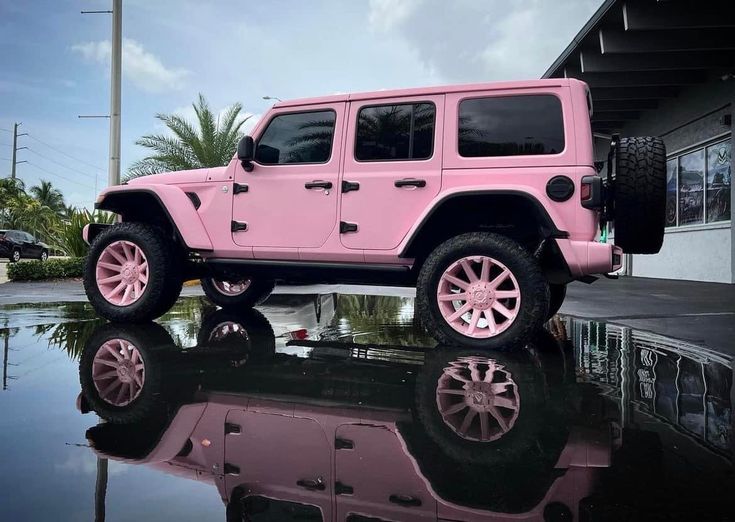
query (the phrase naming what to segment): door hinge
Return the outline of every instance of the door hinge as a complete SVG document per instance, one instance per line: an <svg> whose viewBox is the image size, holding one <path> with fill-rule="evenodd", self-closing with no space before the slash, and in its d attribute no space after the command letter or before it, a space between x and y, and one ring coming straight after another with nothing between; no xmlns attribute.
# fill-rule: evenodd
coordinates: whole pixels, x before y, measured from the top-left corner
<svg viewBox="0 0 735 522"><path fill-rule="evenodd" d="M233 194L237 194L250 191L249 190L249 188L247 184L245 184L233 183Z"/></svg>
<svg viewBox="0 0 735 522"><path fill-rule="evenodd" d="M346 485L341 483L342 482L335 482L334 489L335 494L338 495L352 495L354 492L354 488L351 486Z"/></svg>
<svg viewBox="0 0 735 522"><path fill-rule="evenodd" d="M225 434L240 434L241 432L241 426L233 423L225 423L224 428Z"/></svg>
<svg viewBox="0 0 735 522"><path fill-rule="evenodd" d="M343 180L341 186L342 192L345 193L352 191L356 191L359 190L360 186L359 182L354 182Z"/></svg>
<svg viewBox="0 0 735 522"><path fill-rule="evenodd" d="M231 231L233 232L242 231L246 231L248 227L247 223L245 222L232 221L231 224Z"/></svg>
<svg viewBox="0 0 735 522"><path fill-rule="evenodd" d="M346 449L354 449L354 442L350 440L341 438L336 438L335 441L335 449L339 450Z"/></svg>
<svg viewBox="0 0 735 522"><path fill-rule="evenodd" d="M356 223L352 223L341 221L340 224L340 233L344 233L355 232L358 230L358 224Z"/></svg>

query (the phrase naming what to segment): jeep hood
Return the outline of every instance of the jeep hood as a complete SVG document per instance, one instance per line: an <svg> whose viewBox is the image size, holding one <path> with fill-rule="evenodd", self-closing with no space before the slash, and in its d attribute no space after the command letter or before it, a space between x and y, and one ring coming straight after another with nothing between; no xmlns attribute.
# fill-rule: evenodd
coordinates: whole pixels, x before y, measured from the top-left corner
<svg viewBox="0 0 735 522"><path fill-rule="evenodd" d="M223 167L205 168L179 171L149 175L133 179L127 182L128 185L148 184L165 184L170 185L196 183L202 183L210 179L218 177L217 175L223 173L226 168L224 165Z"/></svg>

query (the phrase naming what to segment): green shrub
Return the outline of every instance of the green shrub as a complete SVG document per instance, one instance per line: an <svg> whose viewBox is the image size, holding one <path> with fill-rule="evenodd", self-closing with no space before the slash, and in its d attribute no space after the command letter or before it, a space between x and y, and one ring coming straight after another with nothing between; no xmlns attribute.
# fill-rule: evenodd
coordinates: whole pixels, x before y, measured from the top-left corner
<svg viewBox="0 0 735 522"><path fill-rule="evenodd" d="M8 278L13 281L21 281L51 279L78 277L82 277L83 273L85 258L81 257L76 257L65 259L51 259L44 262L37 260L8 264Z"/></svg>
<svg viewBox="0 0 735 522"><path fill-rule="evenodd" d="M61 226L60 230L53 234L53 242L69 256L80 257L86 256L89 248L82 238L82 231L85 225L92 223L101 223L112 224L115 219L115 214L102 211L96 211L90 212L85 209L80 210L75 208L70 211L67 219Z"/></svg>

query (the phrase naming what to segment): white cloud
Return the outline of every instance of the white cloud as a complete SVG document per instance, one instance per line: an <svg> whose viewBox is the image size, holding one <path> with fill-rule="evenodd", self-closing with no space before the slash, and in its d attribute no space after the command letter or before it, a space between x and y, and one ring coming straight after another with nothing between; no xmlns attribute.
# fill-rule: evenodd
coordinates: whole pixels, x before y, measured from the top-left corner
<svg viewBox="0 0 735 522"><path fill-rule="evenodd" d="M188 70L181 68L167 68L158 57L144 49L143 45L132 39L124 39L122 49L122 66L123 76L128 79L139 88L151 92L161 92L181 89L184 85L186 77L190 74ZM111 44L109 40L85 42L73 45L71 50L80 54L88 61L109 65L111 53Z"/></svg>
<svg viewBox="0 0 735 522"><path fill-rule="evenodd" d="M370 0L368 20L371 28L380 31L387 31L399 26L408 19L418 6L421 4L422 0Z"/></svg>

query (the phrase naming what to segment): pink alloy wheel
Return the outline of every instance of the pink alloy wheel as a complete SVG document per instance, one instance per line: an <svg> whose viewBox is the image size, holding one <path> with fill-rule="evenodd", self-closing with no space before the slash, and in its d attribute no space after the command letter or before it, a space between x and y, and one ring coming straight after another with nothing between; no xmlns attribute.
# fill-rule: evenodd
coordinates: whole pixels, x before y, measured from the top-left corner
<svg viewBox="0 0 735 522"><path fill-rule="evenodd" d="M235 296L240 295L248 289L251 283L251 279L246 279L238 281L223 281L212 279L212 283L217 290L224 295L229 296Z"/></svg>
<svg viewBox="0 0 735 522"><path fill-rule="evenodd" d="M127 306L137 301L143 294L147 286L149 277L149 271L147 259L141 248L130 241L120 240L112 243L105 248L99 258L96 265L96 274L97 284L101 294L109 303L119 306Z"/></svg>
<svg viewBox="0 0 735 522"><path fill-rule="evenodd" d="M511 373L495 360L477 356L460 357L444 370L437 383L436 396L437 407L445 424L461 437L468 440L487 442L499 439L512 429L518 417L520 409L520 399L517 386L512 378Z"/></svg>
<svg viewBox="0 0 735 522"><path fill-rule="evenodd" d="M462 258L449 266L442 275L437 290L437 297L439 309L443 317L453 329L466 336L474 338L487 338L496 336L507 329L515 320L520 309L521 297L520 288L514 275L506 266L491 257L483 256L471 256Z"/></svg>
<svg viewBox="0 0 735 522"><path fill-rule="evenodd" d="M142 391L145 379L145 371L144 364L139 351L134 345L123 339L111 339L103 344L98 350L93 360L92 371L93 382L101 398L106 402L118 407L126 406L137 398Z"/></svg>

